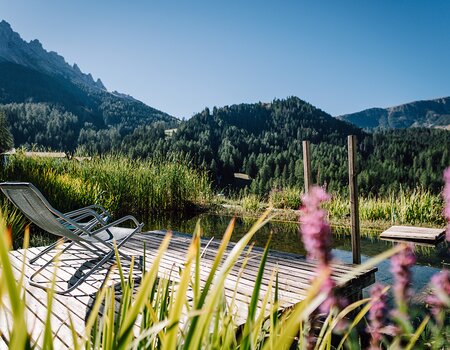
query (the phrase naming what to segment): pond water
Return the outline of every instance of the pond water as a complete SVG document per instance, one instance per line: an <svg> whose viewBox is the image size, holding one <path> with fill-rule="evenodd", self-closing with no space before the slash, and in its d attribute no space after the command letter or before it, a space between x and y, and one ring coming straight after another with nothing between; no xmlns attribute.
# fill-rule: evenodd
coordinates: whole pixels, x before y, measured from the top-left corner
<svg viewBox="0 0 450 350"><path fill-rule="evenodd" d="M209 214L202 214L191 217L170 217L154 218L147 220L145 230L168 229L185 233L192 233L198 220L200 221L205 237L213 237L220 240L232 217ZM256 246L264 247L271 235L270 249L303 255L307 254L299 237L299 228L296 222L282 222L274 220L258 231L253 240ZM413 286L416 292L423 290L429 281L431 276L450 263L450 251L448 243L444 241L436 246L428 246L416 245L417 264L412 268L413 280ZM347 263L352 263L351 240L348 228L333 228L333 255L336 260ZM371 238L363 233L361 240L362 261L364 261L392 247L395 243L378 239L378 233L373 234ZM236 242L249 230L256 219L244 218L237 218L234 232L231 239ZM392 284L392 277L389 271L389 261L384 261L378 265L378 271L376 275L376 280L385 284Z"/></svg>

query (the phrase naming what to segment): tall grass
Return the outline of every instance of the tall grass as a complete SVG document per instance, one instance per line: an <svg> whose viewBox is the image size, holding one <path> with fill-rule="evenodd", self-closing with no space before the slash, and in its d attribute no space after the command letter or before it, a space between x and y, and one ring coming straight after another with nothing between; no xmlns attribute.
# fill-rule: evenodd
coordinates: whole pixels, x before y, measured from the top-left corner
<svg viewBox="0 0 450 350"><path fill-rule="evenodd" d="M161 160L132 160L126 157L110 155L102 158L95 158L90 161L79 162L75 160L40 158L30 158L19 154L10 159L1 174L3 180L32 182L46 195L51 203L57 208L64 211L95 203L101 204L113 214L122 215L132 212L144 217L158 212L169 211L185 211L194 209L209 202L212 195L211 187L205 172L194 170L186 160L175 159Z"/></svg>
<svg viewBox="0 0 450 350"><path fill-rule="evenodd" d="M436 195L425 189L421 188L417 188L411 191L402 190L387 197L368 196L370 197L359 196L359 208L360 218L363 223L378 222L384 222L389 224L432 225L442 226L445 225L445 219L443 215L443 201L441 195ZM289 188L273 190L266 200L251 194L240 198L237 202L246 212L255 212L263 210L270 206L279 209L287 209L296 210L301 207L300 193L301 189ZM338 193L333 193L331 201L325 206L328 211L329 217L331 221L338 223L348 219L350 215L350 205L349 198Z"/></svg>
<svg viewBox="0 0 450 350"><path fill-rule="evenodd" d="M417 188L411 191L406 191L402 189L397 193L393 193L388 197L378 197L372 196L359 198L359 210L361 220L370 221L386 221L397 224L409 224L413 225L418 224L433 225L437 225L441 226L445 225L445 219L443 215L443 201L441 195L435 195L422 188ZM348 198L338 194L335 194L327 208L332 219L341 219L350 216L350 206Z"/></svg>
<svg viewBox="0 0 450 350"><path fill-rule="evenodd" d="M310 317L327 296L321 288L326 276L320 273L311 283L303 301L284 313L279 312L279 295L277 273L273 270L267 292L261 297L261 282L267 254L267 247L261 259L252 294L249 298L244 325L240 329L234 296L225 300L223 289L226 278L257 230L270 219L267 211L240 241L233 248L229 254L224 253L233 231L234 221L230 222L209 273L201 274L202 259L200 249L201 227L197 226L187 254L183 269L162 276L159 272L160 262L169 245L170 234L164 239L154 260L150 262L147 270L140 281L133 279L132 269L127 275L116 252L117 265L116 272L120 277L120 289L107 284L98 292L85 326L84 335L78 335L71 321L72 340L65 339L72 344L74 349L252 349L328 349L361 348L367 335L359 334L356 329L365 328L366 315L377 300L369 298L358 301L341 310L332 309L329 314L322 317L322 325L317 331L314 340L308 335L312 326ZM1 336L11 349L33 348L36 344L45 349L54 348L52 332L56 332L48 315L40 338L32 338L30 329L27 330L26 300L21 278L16 282L7 252L8 248L5 233L5 226L1 222L0 229L1 294L0 303L0 313L8 314L8 330ZM407 331L397 335L393 334L383 338L383 347L409 349L426 347L433 349L442 349L450 345L449 333L450 325L446 322L435 321L430 316L424 316ZM360 268L364 270L403 250L403 246L398 246L364 263ZM53 287L49 289L48 314L52 312ZM400 327L395 318L386 326ZM239 287L239 276L235 288ZM245 269L246 258L242 263ZM10 307L5 306L7 299Z"/></svg>
<svg viewBox="0 0 450 350"><path fill-rule="evenodd" d="M301 192L298 188L292 188L288 187L283 189L273 189L270 193L268 199L270 205L275 208L286 209L298 209L301 204L300 196Z"/></svg>

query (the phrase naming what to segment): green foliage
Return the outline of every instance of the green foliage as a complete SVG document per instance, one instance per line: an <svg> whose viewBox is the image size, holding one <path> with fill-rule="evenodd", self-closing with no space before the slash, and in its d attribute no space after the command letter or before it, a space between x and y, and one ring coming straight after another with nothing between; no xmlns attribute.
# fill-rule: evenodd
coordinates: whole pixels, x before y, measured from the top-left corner
<svg viewBox="0 0 450 350"><path fill-rule="evenodd" d="M300 208L301 202L301 191L298 189L289 187L282 189L274 189L270 192L269 197L269 202L272 207L282 209L291 209L296 210Z"/></svg>
<svg viewBox="0 0 450 350"><path fill-rule="evenodd" d="M441 174L444 168L450 164L450 131L418 128L384 131L373 134L366 134L355 127L332 117L326 113L295 97L266 103L232 105L221 108L207 109L181 124L169 137L165 132L165 128L178 126L163 116L146 119L139 118L144 112L126 98L114 99L113 95L106 97L98 96L99 92L90 91L80 101L90 101L83 115L79 110L48 102L18 103L11 102L0 107L5 112L17 145L31 146L35 144L54 149L74 151L81 155L104 155L114 151L133 158L164 157L173 153L188 156L196 167L207 170L214 185L231 193L236 191L239 186L234 177L234 173L245 173L253 180L247 185L247 191L260 196L267 196L273 188L301 188L303 183L302 140L311 140L312 182L328 187L328 191L345 193L348 181L346 137L350 134L358 135L359 192L364 195L385 196L400 189L411 190L417 187L423 187L437 194L442 186ZM103 101L98 108L92 107L95 99Z"/></svg>
<svg viewBox="0 0 450 350"><path fill-rule="evenodd" d="M56 208L63 211L68 211L84 206L96 203L100 204L116 215L121 215L133 212L145 217L153 213L165 211L182 211L191 210L208 202L212 194L208 178L205 173L191 168L187 161L182 159L152 160L143 161L130 159L122 156L110 156L79 162L75 160L25 157L19 153L17 156L11 157L3 171L2 178L7 180L31 182L39 188Z"/></svg>
<svg viewBox="0 0 450 350"><path fill-rule="evenodd" d="M402 189L399 192L386 197L364 196L360 197L359 202L359 211L361 220L366 221L386 221L395 224L408 224L412 225L419 224L436 225L441 226L445 225L445 220L443 214L443 201L441 196L433 194L429 191L422 188L416 188L411 191L406 191ZM329 211L330 218L339 220L350 216L350 206L348 198L335 193L330 201L326 206Z"/></svg>
<svg viewBox="0 0 450 350"><path fill-rule="evenodd" d="M302 165L300 156L302 152L302 140L309 140L315 143L344 146L346 136L351 133L362 137L363 133L358 129L331 116L296 97L291 97L284 100L275 100L271 103L243 104L214 108L212 113L207 109L193 117L179 127L173 137L168 140L171 149L191 155L197 164L204 164L217 184L223 186L233 182L233 173L242 172L253 178L252 191L257 194L266 195L272 188L298 185L302 178Z"/></svg>
<svg viewBox="0 0 450 350"><path fill-rule="evenodd" d="M9 150L13 145L13 138L8 126L8 123L6 119L5 115L0 109L0 153L2 153Z"/></svg>
<svg viewBox="0 0 450 350"><path fill-rule="evenodd" d="M252 212L257 212L262 209L263 209L261 205L261 200L259 196L252 194L244 196L243 196L240 201L242 207L245 211Z"/></svg>
<svg viewBox="0 0 450 350"><path fill-rule="evenodd" d="M312 182L328 187L329 191L345 193L348 181L348 174L346 137L350 134L358 135L359 190L362 195L386 196L400 190L401 185L406 191L419 187L427 188L433 193L439 193L442 186L441 174L444 168L450 164L450 131L444 130L418 128L384 131L373 134L366 134L350 125L339 121L295 97L284 100L276 100L269 104L244 104L215 108L212 112L207 109L196 115L180 126L171 138L162 140L153 131L153 143L148 131L135 134L135 142L146 147L139 146L136 155L143 156L148 152L164 154L170 150L190 155L196 165L207 169L213 182L220 188L234 189L235 185L234 172L245 173L253 179L248 188L249 192L265 197L274 188L303 187L302 140L311 140ZM135 155L132 144L126 144L125 153Z"/></svg>
<svg viewBox="0 0 450 350"><path fill-rule="evenodd" d="M0 214L4 219L7 227L11 228L14 248L19 248L23 243L23 232L26 224L26 220L19 210L14 207L9 200L7 200L2 194L0 197Z"/></svg>
<svg viewBox="0 0 450 350"><path fill-rule="evenodd" d="M430 191L419 187L411 190L405 190L402 188L397 192L393 192L387 196L360 195L359 200L359 212L361 221L366 224L379 222L402 225L424 225L445 226L445 219L443 215L443 200L441 194L434 194ZM285 189L272 190L267 201L264 201L261 197L251 194L240 197L235 204L240 205L245 212L254 214L259 212L268 206L283 209L299 209L301 205L301 201L300 197L301 189L297 188L289 188ZM324 205L328 212L329 218L333 223L337 223L348 222L350 215L350 203L348 197L336 192L332 194L332 199Z"/></svg>

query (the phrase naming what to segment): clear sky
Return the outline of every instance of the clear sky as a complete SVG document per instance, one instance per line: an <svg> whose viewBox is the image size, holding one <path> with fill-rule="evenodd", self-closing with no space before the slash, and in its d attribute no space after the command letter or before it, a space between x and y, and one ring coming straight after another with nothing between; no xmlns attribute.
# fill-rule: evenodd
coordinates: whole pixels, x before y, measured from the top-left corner
<svg viewBox="0 0 450 350"><path fill-rule="evenodd" d="M108 89L127 93L154 107L178 117L189 117L205 108L238 103L264 101L295 95L334 115L353 112L370 107L385 107L411 101L450 95L450 1L442 0L386 0L362 1L358 0L302 1L185 1L49 0L0 0L0 15L26 40L39 39L47 50L57 51L71 64L76 62L83 71L101 79Z"/></svg>

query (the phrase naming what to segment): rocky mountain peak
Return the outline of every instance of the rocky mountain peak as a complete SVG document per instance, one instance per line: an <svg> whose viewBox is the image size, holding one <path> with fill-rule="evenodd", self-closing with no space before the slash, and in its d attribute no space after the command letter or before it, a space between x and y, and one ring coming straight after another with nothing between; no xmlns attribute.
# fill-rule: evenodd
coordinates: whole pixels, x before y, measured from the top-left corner
<svg viewBox="0 0 450 350"><path fill-rule="evenodd" d="M67 63L64 58L57 53L52 51L46 51L40 41L36 39L27 42L21 38L19 34L14 31L9 23L4 20L0 21L0 61L5 61L14 63L54 76L59 76L68 79L77 84L81 84L89 88L94 89L107 90L100 80L95 81L91 74L84 74L76 64L72 66Z"/></svg>
<svg viewBox="0 0 450 350"><path fill-rule="evenodd" d="M0 34L4 34L8 33L11 34L15 33L12 29L11 25L7 22L5 20L1 20L0 23Z"/></svg>

